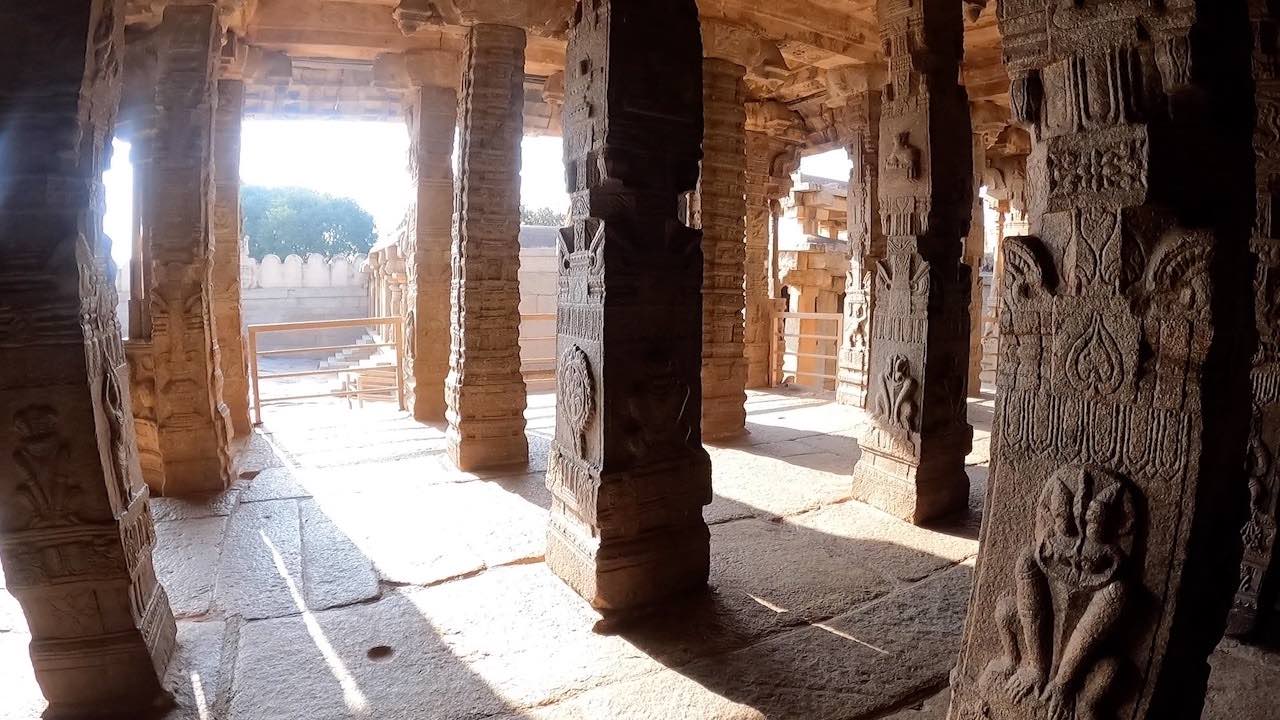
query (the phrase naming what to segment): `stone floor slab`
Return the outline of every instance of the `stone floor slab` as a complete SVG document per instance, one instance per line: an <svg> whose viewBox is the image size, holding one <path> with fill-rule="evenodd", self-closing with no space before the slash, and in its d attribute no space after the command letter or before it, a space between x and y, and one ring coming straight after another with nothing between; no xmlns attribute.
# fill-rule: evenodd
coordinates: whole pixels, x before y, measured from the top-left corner
<svg viewBox="0 0 1280 720"><path fill-rule="evenodd" d="M294 471L284 466L266 468L250 480L240 497L240 502L258 502L272 500L293 499L311 497L311 491L297 479Z"/></svg>
<svg viewBox="0 0 1280 720"><path fill-rule="evenodd" d="M167 590L172 609L178 618L201 616L210 612L214 594L228 518L217 516L184 520L156 522L156 543L153 555L158 579Z"/></svg>
<svg viewBox="0 0 1280 720"><path fill-rule="evenodd" d="M301 533L298 502L293 499L244 504L238 507L230 518L217 579L216 606L223 613L250 619L268 618L299 613L304 607L302 569Z"/></svg>
<svg viewBox="0 0 1280 720"><path fill-rule="evenodd" d="M379 578L372 562L364 553L320 508L312 499L299 500L299 510L301 515L303 592L307 607L312 610L321 610L371 600L380 594Z"/></svg>

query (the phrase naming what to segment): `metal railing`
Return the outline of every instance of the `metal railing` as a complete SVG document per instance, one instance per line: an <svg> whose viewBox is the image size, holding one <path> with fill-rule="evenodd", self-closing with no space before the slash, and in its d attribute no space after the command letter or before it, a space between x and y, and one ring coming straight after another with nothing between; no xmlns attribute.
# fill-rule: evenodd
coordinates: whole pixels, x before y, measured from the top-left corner
<svg viewBox="0 0 1280 720"><path fill-rule="evenodd" d="M404 364L404 319L400 317L377 317L372 318L263 324L247 326L249 348L251 391L253 402L255 424L262 424L262 407L266 405L334 397L357 398L361 400L370 395L390 395L389 387L360 388L358 378L366 373L381 374L393 368L395 376L394 391L401 410L405 410ZM262 374L259 367L259 358L322 353L336 353L344 350L392 348L394 352L394 362L362 366ZM392 341L259 350L259 338L264 335L305 331L350 329L369 329L389 327ZM324 393L263 397L260 388L261 380L293 379L320 376L353 376L357 379L356 388Z"/></svg>
<svg viewBox="0 0 1280 720"><path fill-rule="evenodd" d="M784 312L773 315L773 341L770 347L770 376L774 386L781 385L789 375L793 386L826 391L835 390L838 374L838 361L844 325L843 313L818 313Z"/></svg>

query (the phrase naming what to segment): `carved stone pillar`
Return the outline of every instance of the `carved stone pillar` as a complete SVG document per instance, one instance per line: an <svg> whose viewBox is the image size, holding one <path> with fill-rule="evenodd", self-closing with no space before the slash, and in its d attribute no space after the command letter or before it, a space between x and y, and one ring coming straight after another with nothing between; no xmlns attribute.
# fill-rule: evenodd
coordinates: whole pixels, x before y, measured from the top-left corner
<svg viewBox="0 0 1280 720"><path fill-rule="evenodd" d="M1243 1L1142 3L1116 0L1084 3L1001 2L998 15L1012 82L1013 117L1033 130L1028 172L1033 237L1005 238L1001 345L992 469L976 576L959 664L953 675L952 720L1037 720L1060 717L1178 720L1200 718L1209 670L1206 660L1220 638L1239 576L1240 536L1246 502L1244 463L1249 417L1249 362L1254 336L1248 245L1254 205L1248 22Z"/></svg>
<svg viewBox="0 0 1280 720"><path fill-rule="evenodd" d="M759 103L748 103L747 108L747 131L745 135L746 165L745 177L746 219L744 352L747 364L747 388L771 387L770 356L772 337L772 320L781 300L774 296L771 276L775 264L772 254L772 204L790 192L792 172L799 166L799 145L773 136L769 118Z"/></svg>
<svg viewBox="0 0 1280 720"><path fill-rule="evenodd" d="M445 383L449 368L450 253L454 194L452 156L457 120L456 58L434 52L431 65L442 71L440 80L451 79L448 84L415 86L410 92L411 100L406 115L410 136L410 169L414 199L409 208L406 241L412 245L403 249L408 281L406 291L406 347L410 360L405 384L408 403L415 418L426 423L445 420Z"/></svg>
<svg viewBox="0 0 1280 720"><path fill-rule="evenodd" d="M966 511L969 492L963 459L971 448L972 430L966 420L965 388L968 369L970 269L961 263L961 251L972 213L972 140L966 91L957 83L962 52L963 22L961 4L881 0L879 6L880 31L888 62L888 81L882 97L879 164L880 217L887 240L886 258L875 264L874 304L870 334L870 392L867 421L860 440L863 453L854 471L853 496L913 522L923 523Z"/></svg>
<svg viewBox="0 0 1280 720"><path fill-rule="evenodd" d="M879 90L871 90L851 99L857 106L856 116L860 124L847 150L852 165L848 193L850 269L846 279L845 326L841 344L838 368L837 400L842 404L865 408L869 392L870 324L874 303L871 269L884 258L886 243L880 221L879 174L879 152L882 97Z"/></svg>
<svg viewBox="0 0 1280 720"><path fill-rule="evenodd" d="M175 646L175 625L164 589L157 583L151 557L154 531L135 450L109 243L102 232L101 175L108 160L119 92L123 16L116 1L51 1L0 5L0 26L8 29L6 71L0 78L0 125L6 129L0 160L0 432L0 550L7 590L20 603L31 632L30 653L39 685L50 705L46 717L98 717L106 710L138 718L164 695L159 682Z"/></svg>
<svg viewBox="0 0 1280 720"><path fill-rule="evenodd" d="M223 395L235 436L247 437L252 431L248 406L249 382L241 306L240 257L242 231L239 186L241 122L244 99L244 81L224 78L217 83L217 105L214 124L214 245L212 259L213 312L223 383Z"/></svg>
<svg viewBox="0 0 1280 720"><path fill-rule="evenodd" d="M159 55L159 82L156 89L157 127L152 165L151 242L153 279L150 306L155 384L154 398L159 447L164 467L163 485L152 489L168 496L222 490L233 478L229 447L231 431L229 415L222 398L222 376L213 309L211 274L214 248L212 206L213 177L212 160L217 54L222 38L214 5L168 6L159 32L163 33Z"/></svg>
<svg viewBox="0 0 1280 720"><path fill-rule="evenodd" d="M702 223L704 274L703 284L702 415L702 435L707 440L732 438L745 432L747 367L744 349L745 274L745 115L744 105L746 67L719 56L724 50L708 45L702 67L705 126L701 172L698 189Z"/></svg>
<svg viewBox="0 0 1280 720"><path fill-rule="evenodd" d="M1227 632L1235 636L1280 645L1280 555L1277 551L1277 528L1280 523L1280 406L1280 319L1276 305L1280 297L1280 208L1280 150L1275 143L1280 134L1280 57L1274 42L1277 19L1268 9L1267 3L1250 2L1251 14L1255 28L1253 69L1256 86L1257 122L1255 138L1258 215L1252 246L1259 260L1255 276L1255 297L1259 345L1252 361L1253 408L1247 462L1250 513L1242 532L1244 551L1239 583Z"/></svg>
<svg viewBox="0 0 1280 720"><path fill-rule="evenodd" d="M964 242L963 261L970 269L972 284L969 307L969 351L966 381L967 396L971 398L982 398L981 376L983 355L982 347L984 303L983 280L981 271L986 251L985 213L980 194L982 183L982 171L986 163L985 153L986 147L982 133L974 132L972 136L972 147L973 185L970 226Z"/></svg>
<svg viewBox="0 0 1280 720"><path fill-rule="evenodd" d="M469 34L462 85L460 165L452 255L451 357L445 392L448 403L448 451L455 464L463 470L527 463L528 453L525 425L526 390L520 367L519 324L519 217L521 150L523 128L525 31L517 28L485 24L473 26Z"/></svg>
<svg viewBox="0 0 1280 720"><path fill-rule="evenodd" d="M710 462L699 437L702 276L701 235L678 220L678 197L696 186L703 133L701 53L697 7L693 0L652 0L648 2L580 1L569 38L565 133L566 178L573 197L572 226L562 231L560 292L558 300L559 352L557 421L546 480L553 496L547 554L547 565L600 611L615 611L650 604L705 583L709 565L709 534L700 509L711 500Z"/></svg>

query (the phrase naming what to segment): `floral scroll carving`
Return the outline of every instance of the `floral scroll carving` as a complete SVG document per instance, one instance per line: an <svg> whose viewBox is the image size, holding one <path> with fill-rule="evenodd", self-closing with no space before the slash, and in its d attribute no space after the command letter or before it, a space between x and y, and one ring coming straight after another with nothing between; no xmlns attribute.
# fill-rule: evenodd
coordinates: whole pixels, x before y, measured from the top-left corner
<svg viewBox="0 0 1280 720"><path fill-rule="evenodd" d="M995 619L1005 653L991 662L983 674L982 687L988 703L1015 707L1045 720L1098 720L1103 717L1108 695L1116 689L1121 663L1109 648L1130 599L1129 567L1139 526L1133 489L1123 478L1096 466L1078 465L1061 468L1045 482L1037 505L1034 541L1021 552L1016 564L1013 596L1005 595L997 604Z"/></svg>

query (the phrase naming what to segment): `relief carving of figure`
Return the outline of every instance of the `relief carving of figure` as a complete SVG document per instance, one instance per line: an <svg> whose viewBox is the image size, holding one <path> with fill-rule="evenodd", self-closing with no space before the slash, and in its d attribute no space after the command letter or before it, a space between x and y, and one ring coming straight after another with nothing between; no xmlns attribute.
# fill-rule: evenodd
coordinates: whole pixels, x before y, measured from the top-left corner
<svg viewBox="0 0 1280 720"><path fill-rule="evenodd" d="M33 528L54 527L79 523L75 508L80 490L75 484L67 466L70 460L70 449L66 440L59 432L59 418L56 409L46 405L34 405L18 410L14 417L14 426L18 436L18 443L12 455L21 477L16 494L17 503L26 506L26 515L19 514L19 527Z"/></svg>
<svg viewBox="0 0 1280 720"><path fill-rule="evenodd" d="M908 432L915 430L918 405L916 398L918 383L912 374L909 360L903 355L894 355L890 359L879 380L874 406L874 413L886 422L895 427Z"/></svg>
<svg viewBox="0 0 1280 720"><path fill-rule="evenodd" d="M911 132L902 132L896 137L894 149L885 161L886 170L902 172L908 180L914 181L919 179L921 168L921 155L920 150L911 145Z"/></svg>
<svg viewBox="0 0 1280 720"><path fill-rule="evenodd" d="M1094 466L1068 466L1054 473L1046 482L1038 502L1034 543L1024 549L1017 561L1014 596L1005 596L997 605L995 621L1006 653L990 663L983 675L982 686L989 701L1005 701L1048 720L1104 720L1107 694L1115 688L1121 664L1108 645L1126 608L1130 592L1126 571L1138 526L1132 490L1121 478Z"/></svg>

